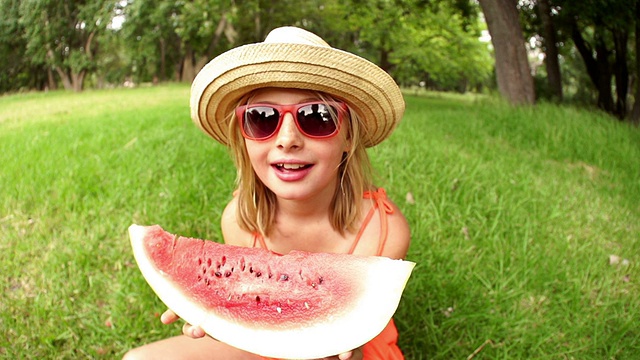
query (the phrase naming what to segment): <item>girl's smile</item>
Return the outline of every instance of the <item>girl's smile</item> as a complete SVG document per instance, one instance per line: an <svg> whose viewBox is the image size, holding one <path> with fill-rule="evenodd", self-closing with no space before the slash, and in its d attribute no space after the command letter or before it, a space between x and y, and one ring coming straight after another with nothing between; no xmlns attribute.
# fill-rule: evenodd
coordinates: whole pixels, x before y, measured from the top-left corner
<svg viewBox="0 0 640 360"><path fill-rule="evenodd" d="M297 181L303 179L311 170L313 164L298 163L294 161L287 160L275 163L271 166L274 168L276 175L283 181Z"/></svg>

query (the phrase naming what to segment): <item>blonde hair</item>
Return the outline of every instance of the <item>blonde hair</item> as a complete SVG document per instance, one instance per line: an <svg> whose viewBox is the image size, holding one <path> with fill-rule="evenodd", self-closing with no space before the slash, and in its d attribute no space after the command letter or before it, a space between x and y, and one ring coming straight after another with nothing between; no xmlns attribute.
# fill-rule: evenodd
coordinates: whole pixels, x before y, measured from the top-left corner
<svg viewBox="0 0 640 360"><path fill-rule="evenodd" d="M349 116L343 120L342 126L346 126L347 138L350 142L349 150L344 153L338 171L339 180L330 205L330 221L333 228L341 234L355 230L356 223L361 215L363 193L367 190L373 190L371 164L365 147L361 140L364 129L363 123L355 112L349 109ZM229 118L228 124L229 144L237 170L236 184L237 188L237 222L242 229L251 232L258 232L263 236L268 236L274 225L277 206L277 200L275 194L261 182L252 167L235 113L228 114ZM332 96L319 92L314 93L323 101L333 101ZM247 94L237 105L249 102L253 94Z"/></svg>

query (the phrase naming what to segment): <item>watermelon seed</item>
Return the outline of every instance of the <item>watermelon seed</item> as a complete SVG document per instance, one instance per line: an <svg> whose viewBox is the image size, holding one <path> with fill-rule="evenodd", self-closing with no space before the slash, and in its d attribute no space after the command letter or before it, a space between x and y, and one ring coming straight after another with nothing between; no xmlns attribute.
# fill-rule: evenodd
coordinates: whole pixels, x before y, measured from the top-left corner
<svg viewBox="0 0 640 360"><path fill-rule="evenodd" d="M262 275L263 274L259 271L257 272L256 273L256 277L261 277Z"/></svg>
<svg viewBox="0 0 640 360"><path fill-rule="evenodd" d="M202 263L202 258L198 258L198 265L201 265Z"/></svg>
<svg viewBox="0 0 640 360"><path fill-rule="evenodd" d="M210 258L208 258L207 261L207 266L210 267L211 267L212 263L212 259Z"/></svg>
<svg viewBox="0 0 640 360"><path fill-rule="evenodd" d="M256 296L256 302L259 303L260 301L260 296Z"/></svg>
<svg viewBox="0 0 640 360"><path fill-rule="evenodd" d="M309 305L305 300L304 305L306 309L310 309L310 306Z"/></svg>
<svg viewBox="0 0 640 360"><path fill-rule="evenodd" d="M283 312L282 311L281 307L277 306L279 307L276 307L277 312L279 313Z"/></svg>
<svg viewBox="0 0 640 360"><path fill-rule="evenodd" d="M229 277L231 275L231 271L229 271L227 270L224 275L225 277Z"/></svg>
<svg viewBox="0 0 640 360"><path fill-rule="evenodd" d="M287 281L289 277L288 276L287 274L283 274L280 276L280 280L283 281Z"/></svg>
<svg viewBox="0 0 640 360"><path fill-rule="evenodd" d="M318 284L322 284L324 281L323 277L321 277L323 276L319 277L318 282Z"/></svg>
<svg viewBox="0 0 640 360"><path fill-rule="evenodd" d="M250 267L249 270L250 274L251 273L255 272L253 271L253 267Z"/></svg>
<svg viewBox="0 0 640 360"><path fill-rule="evenodd" d="M231 301L232 297L231 293L230 295L229 293L227 300L227 301Z"/></svg>
<svg viewBox="0 0 640 360"><path fill-rule="evenodd" d="M213 274L217 277L221 277L222 275L222 273L218 271L217 271Z"/></svg>
<svg viewBox="0 0 640 360"><path fill-rule="evenodd" d="M225 265L226 261L226 256L222 256L221 263L222 261L222 265Z"/></svg>

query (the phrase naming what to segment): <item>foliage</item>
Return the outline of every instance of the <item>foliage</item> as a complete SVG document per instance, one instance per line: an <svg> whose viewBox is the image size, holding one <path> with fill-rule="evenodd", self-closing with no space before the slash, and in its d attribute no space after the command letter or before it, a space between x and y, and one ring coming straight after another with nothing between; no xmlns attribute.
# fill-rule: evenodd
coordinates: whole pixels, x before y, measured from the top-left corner
<svg viewBox="0 0 640 360"><path fill-rule="evenodd" d="M412 26L403 27L396 38L398 45L395 56L400 72L409 76L408 84L414 84L419 81L425 81L428 88L456 90L463 92L470 90L477 90L482 84L486 84L492 73L493 63L487 44L479 41L481 27L479 21L472 22L467 18L459 14L457 9L445 6L444 3L434 9L428 7L419 12L406 11L406 21L410 22ZM418 79L411 81L411 77Z"/></svg>
<svg viewBox="0 0 640 360"><path fill-rule="evenodd" d="M170 78L176 69L165 64L174 64L180 60L180 41L175 32L175 7L173 1L159 1L137 0L129 2L123 9L123 14L126 19L121 29L117 30L124 39L123 44L126 51L129 68L128 75L138 82L151 82L154 76L161 80Z"/></svg>
<svg viewBox="0 0 640 360"><path fill-rule="evenodd" d="M564 88L570 100L598 105L602 109L622 119L627 115L628 102L640 100L629 96L630 86L636 85L638 57L633 46L634 37L640 36L634 32L634 26L639 21L635 13L638 4L635 0L583 1L550 0L558 50L560 55L560 64ZM526 34L535 41L534 48L545 50L547 46L542 34L538 5L537 1L520 1L520 13ZM543 69L539 77L547 77L546 73ZM544 91L538 91L544 98Z"/></svg>
<svg viewBox="0 0 640 360"><path fill-rule="evenodd" d="M413 233L408 258L418 263L396 315L401 346L409 359L465 359L478 349L476 358L529 359L555 358L600 359L635 359L640 348L640 332L638 328L640 285L640 220L640 133L599 113L543 103L531 108L515 108L493 99L422 92L406 96L406 116L389 140L370 150L379 180L407 217ZM225 148L204 135L188 119L188 84L70 93L60 91L0 96L0 221L1 245L0 357L14 359L43 358L118 358L130 347L180 333L181 323L165 327L157 318L164 308L143 279L134 262L125 230L131 223L160 224L172 232L220 241L219 221L223 207L232 195L235 171Z"/></svg>
<svg viewBox="0 0 640 360"><path fill-rule="evenodd" d="M25 78L24 82L11 82L7 76L0 91L16 90L21 87L38 88L54 88L60 83L67 88L82 89L86 77L94 87L131 81L137 83L173 80L190 82L201 67L214 56L238 45L262 41L268 32L277 26L296 25L317 33L333 46L357 53L380 65L405 84L414 85L422 81L432 88L466 91L486 81L491 70L490 54L484 44L479 41L479 8L470 1L366 0L250 0L246 1L214 0L185 1L181 0L76 0L63 2L48 0L0 0L7 11L0 14L0 37L6 46L0 47L1 66ZM114 18L125 19L121 27L112 27Z"/></svg>
<svg viewBox="0 0 640 360"><path fill-rule="evenodd" d="M400 1L380 0L374 1L352 0L342 0L337 3L345 17L345 25L350 31L351 43L335 43L376 63L389 72L401 83L408 86L422 84L428 88L465 91L480 83L486 82L490 74L492 65L489 51L485 45L478 40L480 32L477 14L479 8L461 1L469 6L465 8L442 1L431 2L417 1Z"/></svg>
<svg viewBox="0 0 640 360"><path fill-rule="evenodd" d="M19 4L19 0L0 0L0 7L3 11L4 15L0 17L0 71L0 93L16 89L21 89L27 87L35 87L32 80L23 76L28 70L29 64L24 61L26 44L24 38L15 35L22 33L23 29L19 21L19 15L18 10Z"/></svg>
<svg viewBox="0 0 640 360"><path fill-rule="evenodd" d="M32 63L36 65L44 65L55 70L60 77L66 89L81 90L86 73L95 69L95 56L99 45L95 37L100 33L104 32L111 18L112 4L105 4L100 0L95 0L60 2L51 0L22 0L19 6L20 22L25 30L26 48L25 55L30 58Z"/></svg>
<svg viewBox="0 0 640 360"><path fill-rule="evenodd" d="M59 86L81 90L84 86L97 87L169 81L190 82L202 66L213 57L233 47L262 40L271 29L285 25L300 26L319 34L332 46L356 53L381 66L405 87L423 86L430 89L463 92L495 89L493 48L479 39L485 26L478 2L469 0L257 0L238 1L226 0L75 0L62 2L49 0L0 0L0 53L0 92L34 89L54 89ZM564 98L582 104L599 104L602 109L622 116L637 96L629 87L637 85L638 54L632 45L638 35L633 33L635 0L586 1L545 0L551 5L560 69L562 87L544 83L549 77L542 63L543 53L547 50L536 0L517 1L521 23L530 48L530 62L535 73L537 95L543 100L565 93ZM114 26L114 20L125 20L121 26Z"/></svg>

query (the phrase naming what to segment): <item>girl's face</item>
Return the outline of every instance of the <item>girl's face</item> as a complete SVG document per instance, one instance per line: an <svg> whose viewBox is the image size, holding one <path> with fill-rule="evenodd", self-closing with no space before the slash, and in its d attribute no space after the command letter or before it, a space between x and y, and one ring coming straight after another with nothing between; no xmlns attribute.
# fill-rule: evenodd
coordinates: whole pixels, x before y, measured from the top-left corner
<svg viewBox="0 0 640 360"><path fill-rule="evenodd" d="M245 144L250 161L255 172L260 179L278 198L292 200L305 200L315 196L331 198L336 188L338 177L338 170L344 152L348 150L348 142L345 135L347 126L343 123L338 134L330 138L318 139L309 138L301 132L296 125L293 114L286 112L278 132L269 139L258 141L246 139ZM259 90L251 100L252 103L287 105L319 100L313 92L294 89L270 89ZM345 118L343 122L349 121Z"/></svg>

